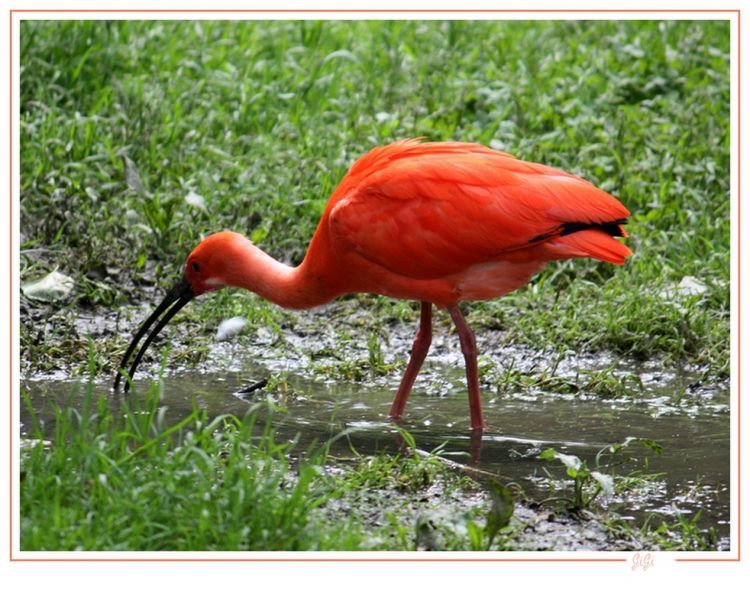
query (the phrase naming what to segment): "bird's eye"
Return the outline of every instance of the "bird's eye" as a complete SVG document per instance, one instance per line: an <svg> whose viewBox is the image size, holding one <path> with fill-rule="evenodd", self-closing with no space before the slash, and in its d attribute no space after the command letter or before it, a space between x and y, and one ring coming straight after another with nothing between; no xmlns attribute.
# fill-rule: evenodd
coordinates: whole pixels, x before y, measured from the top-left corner
<svg viewBox="0 0 750 591"><path fill-rule="evenodd" d="M193 270L196 272L200 272L201 268L200 264L198 262L194 261L193 261L191 265Z"/></svg>

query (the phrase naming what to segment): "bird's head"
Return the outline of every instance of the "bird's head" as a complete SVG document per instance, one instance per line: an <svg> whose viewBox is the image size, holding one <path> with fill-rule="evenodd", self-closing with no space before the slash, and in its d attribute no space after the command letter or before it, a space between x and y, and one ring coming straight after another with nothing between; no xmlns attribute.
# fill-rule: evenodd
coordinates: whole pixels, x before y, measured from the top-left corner
<svg viewBox="0 0 750 591"><path fill-rule="evenodd" d="M225 231L207 236L187 257L181 279L168 292L163 300L141 326L131 341L119 367L114 386L115 390L118 389L129 359L144 336L146 338L135 357L127 374L131 380L147 348L172 317L189 302L196 297L208 292L217 290L236 283L237 267L236 262L251 243L248 239L237 233ZM125 390L130 386L126 381Z"/></svg>
<svg viewBox="0 0 750 591"><path fill-rule="evenodd" d="M231 285L236 284L236 278L238 268L236 262L243 259L246 255L251 243L248 239L240 234L229 231L223 231L208 236L202 240L188 256L184 266L183 277L195 296Z"/></svg>

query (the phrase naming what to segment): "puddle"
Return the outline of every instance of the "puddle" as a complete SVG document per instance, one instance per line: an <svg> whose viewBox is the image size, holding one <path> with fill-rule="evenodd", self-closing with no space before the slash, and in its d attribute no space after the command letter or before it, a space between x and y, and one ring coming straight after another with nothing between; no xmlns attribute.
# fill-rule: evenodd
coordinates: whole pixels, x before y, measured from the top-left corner
<svg viewBox="0 0 750 591"><path fill-rule="evenodd" d="M691 520L699 510L698 525L704 530L715 528L721 549L729 549L729 479L730 469L728 385L699 386L699 378L691 372L669 374L647 364L629 373L637 376L642 384L640 397L603 399L583 394L558 394L538 390L500 396L485 391L484 408L489 428L484 434L477 468L497 475L502 481L519 483L529 498L539 500L548 497L566 481L556 465L537 459L539 452L548 447L586 459L591 467L598 450L635 436L655 441L663 447L663 454L650 457L646 472L660 475L636 489L605 501L636 527L649 519L652 523L681 514ZM270 396L288 412L277 414L274 422L280 440L299 438L299 450L314 441L322 442L347 428L353 432L335 443L331 453L342 458L371 453L398 449L399 439L391 425L385 421L401 369L360 383L324 378L305 370L305 362L276 353L223 344L214 347L209 364L213 372L179 370L163 377L163 401L169 420L175 421L191 411L194 399L211 414L233 413L242 416L256 396ZM419 378L406 409L404 427L414 435L418 448L428 451L442 445L442 456L465 465L472 462L467 399L464 389L462 367L452 348L438 338L431 362ZM27 379L22 383L40 417L51 422L50 402L66 403L80 381L46 379ZM270 375L283 377L286 393L258 391L244 397L235 392ZM559 373L578 371L611 361L578 358L578 363L557 368ZM116 404L117 397L111 393L109 382L95 386ZM647 454L647 449L638 447L630 453L641 458ZM28 415L22 410L22 424L28 425ZM141 378L136 385L145 386L148 382Z"/></svg>

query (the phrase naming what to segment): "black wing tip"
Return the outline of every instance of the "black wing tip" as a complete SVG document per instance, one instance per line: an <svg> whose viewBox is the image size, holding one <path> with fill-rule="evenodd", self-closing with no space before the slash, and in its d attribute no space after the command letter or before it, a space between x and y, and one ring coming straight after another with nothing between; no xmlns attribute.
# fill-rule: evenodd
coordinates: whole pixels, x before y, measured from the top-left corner
<svg viewBox="0 0 750 591"><path fill-rule="evenodd" d="M582 222L568 222L562 223L559 227L552 231L540 234L529 240L530 243L540 242L556 236L565 236L577 232L593 228L601 230L613 237L625 237L626 235L621 226L627 223L627 219L624 218L612 221L600 223Z"/></svg>
<svg viewBox="0 0 750 591"><path fill-rule="evenodd" d="M584 230L593 228L601 230L614 237L621 237L625 235L620 225L627 223L625 219L615 220L615 221L600 223L572 222L567 222L562 224L560 230L560 235L563 236Z"/></svg>

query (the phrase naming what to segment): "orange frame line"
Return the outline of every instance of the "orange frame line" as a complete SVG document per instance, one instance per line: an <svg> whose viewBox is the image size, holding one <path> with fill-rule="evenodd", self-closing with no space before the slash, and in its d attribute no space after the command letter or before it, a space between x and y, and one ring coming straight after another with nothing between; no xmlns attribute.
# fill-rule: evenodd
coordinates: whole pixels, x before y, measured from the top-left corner
<svg viewBox="0 0 750 591"><path fill-rule="evenodd" d="M740 321L741 283L740 279L741 271L741 234L740 230L741 220L741 115L741 11L736 9L737 19L737 151L737 216L738 220L737 235L737 326L738 333L737 338L737 402L737 421L738 425L737 434L737 558L676 558L675 562L741 562L741 423L741 356Z"/></svg>
<svg viewBox="0 0 750 591"><path fill-rule="evenodd" d="M130 558L14 558L13 551L13 335L13 100L13 21L15 13L73 13L77 14L144 13L220 13L273 14L340 14L345 13L368 14L410 13L427 14L451 14L562 13L734 13L737 17L737 231L737 360L741 352L740 314L741 290L741 94L741 9L646 9L642 10L632 9L562 9L558 10L544 9L446 9L440 10L418 9L355 9L351 10L327 9L185 9L9 9L10 48L9 89L9 118L10 172L9 179L10 269L9 292L10 332L9 405L10 415L9 444L10 490L9 501L9 560L13 562L552 562L592 562L615 563L628 562L623 558L355 558ZM741 366L738 362L737 371L737 532L737 556L724 558L675 558L675 562L709 562L728 563L741 562Z"/></svg>
<svg viewBox="0 0 750 591"><path fill-rule="evenodd" d="M99 558L14 558L13 562L302 562L370 562L374 563L383 562L421 563L440 562L586 562L604 562L619 563L628 562L626 558L514 558L377 558L255 558L250 557L246 558Z"/></svg>

